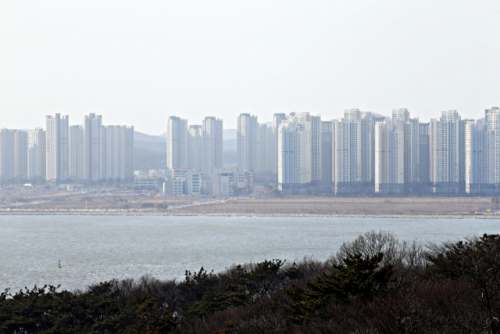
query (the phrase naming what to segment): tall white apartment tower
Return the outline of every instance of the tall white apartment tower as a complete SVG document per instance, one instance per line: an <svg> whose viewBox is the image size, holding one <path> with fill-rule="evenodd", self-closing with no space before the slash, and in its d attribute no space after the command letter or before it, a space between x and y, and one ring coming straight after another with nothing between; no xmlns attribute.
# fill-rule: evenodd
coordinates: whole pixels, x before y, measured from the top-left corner
<svg viewBox="0 0 500 334"><path fill-rule="evenodd" d="M321 123L321 115L313 116L306 112L292 112L289 116L289 120L292 120L297 123L302 125L309 130L306 133L308 137L305 139L311 143L311 181L321 181L321 130L322 132Z"/></svg>
<svg viewBox="0 0 500 334"><path fill-rule="evenodd" d="M257 116L251 115L247 113L241 113L237 119L237 148L238 168L241 170L255 170L257 163L257 145L258 121Z"/></svg>
<svg viewBox="0 0 500 334"><path fill-rule="evenodd" d="M279 127L278 138L278 184L281 191L287 193L299 193L306 189L303 187L312 180L311 165L312 160L311 157L312 150L311 135L311 122L300 122L298 118L292 118L281 123Z"/></svg>
<svg viewBox="0 0 500 334"><path fill-rule="evenodd" d="M280 123L288 118L287 117L285 113L275 113L273 116L273 133L274 135L273 150L272 154L274 163L273 162L273 167L272 174L273 172L273 177L277 182L278 174L278 132Z"/></svg>
<svg viewBox="0 0 500 334"><path fill-rule="evenodd" d="M45 157L46 153L46 132L42 129L36 129L28 132L28 179L41 178L39 177L45 178L46 174L46 161Z"/></svg>
<svg viewBox="0 0 500 334"><path fill-rule="evenodd" d="M333 149L332 145L333 135L332 133L333 123L332 121L322 121L321 146L321 179L324 184L332 184L332 168L333 162L332 157Z"/></svg>
<svg viewBox="0 0 500 334"><path fill-rule="evenodd" d="M375 159L374 168L375 192L385 194L400 194L404 192L405 176L405 144L404 140L405 132L405 123L397 119L391 123L385 122L377 122L375 125Z"/></svg>
<svg viewBox="0 0 500 334"><path fill-rule="evenodd" d="M21 179L28 179L28 137L27 132L20 130L15 130L14 133L14 177Z"/></svg>
<svg viewBox="0 0 500 334"><path fill-rule="evenodd" d="M84 153L85 155L84 178L88 180L95 181L100 179L104 179L103 170L105 162L103 160L104 156L103 147L104 138L102 138L102 116L92 113L83 117L83 124L85 136L85 144Z"/></svg>
<svg viewBox="0 0 500 334"><path fill-rule="evenodd" d="M430 152L429 145L430 141L429 134L429 123L419 123L419 182L422 182L426 183L430 181L429 171L430 169L429 156Z"/></svg>
<svg viewBox="0 0 500 334"><path fill-rule="evenodd" d="M85 133L84 129L82 125L74 125L69 127L69 179L74 180L83 180L85 177Z"/></svg>
<svg viewBox="0 0 500 334"><path fill-rule="evenodd" d="M122 126L108 125L103 127L106 129L102 132L106 134L106 166L105 179L121 179L123 165L122 161L123 143L121 127Z"/></svg>
<svg viewBox="0 0 500 334"><path fill-rule="evenodd" d="M166 140L167 144L167 167L170 171L173 168L186 167L188 162L188 121L179 117L175 116L170 116L167 121L167 136Z"/></svg>
<svg viewBox="0 0 500 334"><path fill-rule="evenodd" d="M54 116L46 115L46 178L47 182L58 182L68 179L68 167L69 159L68 144L69 116L62 116L58 113Z"/></svg>
<svg viewBox="0 0 500 334"><path fill-rule="evenodd" d="M223 149L223 120L208 115L203 121L202 126L203 137L202 148L203 153L202 168L203 176L204 180L211 180L215 169L219 169L223 167L222 155Z"/></svg>
<svg viewBox="0 0 500 334"><path fill-rule="evenodd" d="M441 117L437 119L431 119L430 126L430 180L435 186L435 192L449 193L458 191L460 180L460 127L461 119L459 114L454 110L449 111L443 111Z"/></svg>
<svg viewBox="0 0 500 334"><path fill-rule="evenodd" d="M203 154L202 156L203 142L203 133L201 125L189 125L188 144L188 161L187 166L193 168L197 174L202 172L202 162Z"/></svg>
<svg viewBox="0 0 500 334"><path fill-rule="evenodd" d="M418 118L411 119L409 111L406 108L392 109L392 120L402 122L405 126L404 144L405 156L405 183L419 182L419 122Z"/></svg>
<svg viewBox="0 0 500 334"><path fill-rule="evenodd" d="M258 178L265 175L269 177L272 176L273 166L274 162L273 157L274 141L274 137L273 128L269 127L265 124L260 124L258 128L257 139L257 159L255 171L255 174Z"/></svg>
<svg viewBox="0 0 500 334"><path fill-rule="evenodd" d="M497 106L492 108L485 111L485 118L487 130L493 133L494 139L493 138L494 144L494 158L495 166L494 164L495 172L495 184L498 186L500 183L500 110Z"/></svg>
<svg viewBox="0 0 500 334"><path fill-rule="evenodd" d="M14 131L6 129L0 129L0 180L5 180L14 178Z"/></svg>
<svg viewBox="0 0 500 334"><path fill-rule="evenodd" d="M468 194L483 192L481 193L493 192L495 187L495 155L494 132L488 130L485 124L485 118L475 121L470 120L465 122L465 190Z"/></svg>
<svg viewBox="0 0 500 334"><path fill-rule="evenodd" d="M374 132L375 124L381 117L375 115L370 112L362 112L361 115L361 181L365 183L369 183L373 182L374 178Z"/></svg>
<svg viewBox="0 0 500 334"><path fill-rule="evenodd" d="M332 133L333 137L332 148L333 149L332 160L333 164L332 169L333 181L336 193L347 192L351 190L352 183L362 182L362 160L363 154L362 120L362 113L357 109L345 110L343 119L333 121Z"/></svg>
<svg viewBox="0 0 500 334"><path fill-rule="evenodd" d="M312 159L311 166L311 181L321 181L322 177L322 138L322 123L320 115L315 116L311 115L310 119L311 125L311 151L312 149L311 158Z"/></svg>
<svg viewBox="0 0 500 334"><path fill-rule="evenodd" d="M105 132L105 154L106 159L105 168L105 172L104 179L124 180L133 178L133 163L134 147L133 145L134 127L113 125L104 126Z"/></svg>

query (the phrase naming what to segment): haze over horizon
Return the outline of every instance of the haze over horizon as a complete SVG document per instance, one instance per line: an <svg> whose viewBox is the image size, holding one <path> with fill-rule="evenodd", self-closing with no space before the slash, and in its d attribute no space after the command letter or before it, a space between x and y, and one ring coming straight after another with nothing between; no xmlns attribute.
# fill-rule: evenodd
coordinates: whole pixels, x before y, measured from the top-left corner
<svg viewBox="0 0 500 334"><path fill-rule="evenodd" d="M224 118L224 128L236 128L236 117L241 111L258 115L260 123L270 121L274 112L307 111L322 115L323 121L341 117L344 109L356 108L387 115L395 108L408 108L412 116L424 121L438 116L442 110L456 109L464 118L484 117L484 109L500 105L500 69L498 58L500 47L500 1L473 2L435 1L401 2L384 1L314 2L287 1L175 2L147 2L47 1L43 2L5 1L0 4L0 108L2 115L0 127L25 129L45 126L45 115L58 112L70 115L70 124L81 124L83 115L93 112L103 115L104 123L134 125L137 131L157 135L165 132L167 116L176 115L189 119L189 124L201 124L202 118L209 115Z"/></svg>

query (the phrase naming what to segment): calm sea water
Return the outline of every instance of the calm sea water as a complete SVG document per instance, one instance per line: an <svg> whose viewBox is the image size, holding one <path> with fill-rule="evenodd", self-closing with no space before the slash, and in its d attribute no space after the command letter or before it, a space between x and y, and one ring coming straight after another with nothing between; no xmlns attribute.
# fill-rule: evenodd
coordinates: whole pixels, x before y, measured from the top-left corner
<svg viewBox="0 0 500 334"><path fill-rule="evenodd" d="M393 231L398 238L406 240L417 239L423 243L450 240L486 233L500 233L500 220L394 219L314 218L213 217L159 217L67 216L0 216L0 289L10 288L17 290L26 286L31 288L35 285L53 284L68 289L83 288L91 284L114 278L137 278L147 273L159 278L183 278L185 270L199 270L202 266L210 270L221 271L233 264L262 261L275 258L293 260L309 255L325 261L344 241L348 241L371 229ZM58 260L62 267L58 269Z"/></svg>

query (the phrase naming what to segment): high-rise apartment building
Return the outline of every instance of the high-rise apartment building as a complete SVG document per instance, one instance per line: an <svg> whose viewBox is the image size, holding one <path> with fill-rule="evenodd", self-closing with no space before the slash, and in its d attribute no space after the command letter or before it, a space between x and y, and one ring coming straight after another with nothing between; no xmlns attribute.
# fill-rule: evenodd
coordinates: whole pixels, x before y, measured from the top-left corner
<svg viewBox="0 0 500 334"><path fill-rule="evenodd" d="M203 133L201 125L189 125L188 142L188 161L187 166L194 168L195 173L202 173L203 143Z"/></svg>
<svg viewBox="0 0 500 334"><path fill-rule="evenodd" d="M408 184L419 181L419 122L418 118L410 118L410 113L406 108L392 109L392 121L401 121L405 126L404 142L405 160L404 164L405 166L405 184Z"/></svg>
<svg viewBox="0 0 500 334"><path fill-rule="evenodd" d="M188 121L179 117L175 116L170 116L167 121L167 136L166 140L167 144L167 167L170 171L173 168L183 167L187 167L188 159Z"/></svg>
<svg viewBox="0 0 500 334"><path fill-rule="evenodd" d="M419 127L419 121L418 117L416 118L411 118L405 125L405 148L406 164L410 166L406 168L406 173L410 175L404 177L409 181L404 181L407 182L414 183L420 181L419 177L419 159L420 155L419 150L420 146Z"/></svg>
<svg viewBox="0 0 500 334"><path fill-rule="evenodd" d="M260 124L258 128L257 139L257 156L255 172L255 177L257 178L272 179L272 174L274 161L273 157L274 145L274 137L273 128L269 127L265 124Z"/></svg>
<svg viewBox="0 0 500 334"><path fill-rule="evenodd" d="M378 121L383 121L383 117L375 115L370 112L362 112L361 115L361 181L366 184L368 183L372 183L374 179L374 133L375 123Z"/></svg>
<svg viewBox="0 0 500 334"><path fill-rule="evenodd" d="M127 126L109 125L103 127L103 132L105 140L105 168L104 179L123 180L128 180L133 179L134 134L134 126Z"/></svg>
<svg viewBox="0 0 500 334"><path fill-rule="evenodd" d="M0 180L5 180L14 178L15 169L14 168L14 132L13 130L5 129L0 129Z"/></svg>
<svg viewBox="0 0 500 334"><path fill-rule="evenodd" d="M14 177L20 179L28 179L28 137L27 132L20 130L14 130Z"/></svg>
<svg viewBox="0 0 500 334"><path fill-rule="evenodd" d="M49 182L56 182L63 181L68 179L68 164L69 160L68 143L69 117L65 116L61 117L58 113L54 116L46 115L46 180Z"/></svg>
<svg viewBox="0 0 500 334"><path fill-rule="evenodd" d="M375 161L374 166L375 192L383 194L401 194L404 192L405 178L405 122L395 119L392 123L384 122L377 122L375 125Z"/></svg>
<svg viewBox="0 0 500 334"><path fill-rule="evenodd" d="M273 169L272 171L274 180L277 181L278 177L278 132L280 123L288 118L287 117L285 113L275 113L273 116L273 133L274 135L273 150L272 154L274 163L273 164Z"/></svg>
<svg viewBox="0 0 500 334"><path fill-rule="evenodd" d="M311 134L311 122L305 122L299 118L291 116L288 120L281 123L278 132L278 185L280 190L286 193L299 193L305 190L304 186L312 181L311 165L312 161L311 156L312 151Z"/></svg>
<svg viewBox="0 0 500 334"><path fill-rule="evenodd" d="M251 115L247 113L241 113L237 119L237 148L238 168L241 170L255 170L257 163L257 145L258 121L257 116Z"/></svg>
<svg viewBox="0 0 500 334"><path fill-rule="evenodd" d="M203 121L202 125L203 139L202 145L203 157L202 162L203 180L211 180L213 173L215 169L221 169L223 166L222 156L223 148L223 120L208 115Z"/></svg>
<svg viewBox="0 0 500 334"><path fill-rule="evenodd" d="M86 167L85 159L86 155L85 154L85 131L82 125L74 125L69 127L69 160L68 164L69 172L69 179L74 180L81 180L85 179L85 165Z"/></svg>
<svg viewBox="0 0 500 334"><path fill-rule="evenodd" d="M361 112L357 109L345 110L344 119L334 120L332 129L333 135L333 155L332 159L333 163L332 169L333 181L335 188L335 193L339 194L350 191L353 183L362 182L362 137Z"/></svg>
<svg viewBox="0 0 500 334"><path fill-rule="evenodd" d="M321 130L322 132L321 123L321 115L314 116L307 112L293 112L289 115L288 119L300 124L304 125L308 130L307 135L308 135L307 139L311 144L311 181L321 181Z"/></svg>
<svg viewBox="0 0 500 334"><path fill-rule="evenodd" d="M322 138L321 140L322 132L322 123L320 115L315 116L311 115L310 119L311 125L311 147L312 151L311 156L312 161L311 164L311 179L314 183L314 181L320 182L322 177L321 166L322 168Z"/></svg>
<svg viewBox="0 0 500 334"><path fill-rule="evenodd" d="M321 140L321 180L323 184L332 184L332 165L333 161L332 158L333 148L332 144L333 136L332 132L333 126L333 121L322 121Z"/></svg>
<svg viewBox="0 0 500 334"><path fill-rule="evenodd" d="M28 179L45 178L46 174L46 161L45 157L46 153L46 132L42 129L36 129L28 132Z"/></svg>
<svg viewBox="0 0 500 334"><path fill-rule="evenodd" d="M443 111L441 117L437 119L431 119L430 126L430 179L435 187L433 191L443 193L455 193L459 190L460 180L460 140L461 116L454 110Z"/></svg>
<svg viewBox="0 0 500 334"><path fill-rule="evenodd" d="M495 183L498 187L500 184L500 110L497 106L492 108L485 111L485 116L486 126L488 131L493 133L494 138L493 140L495 148L494 149L495 176Z"/></svg>
<svg viewBox="0 0 500 334"><path fill-rule="evenodd" d="M419 182L426 183L430 181L430 170L429 153L430 155L429 146L430 141L429 134L429 123L419 123L419 159L418 157L419 165L418 163L419 171Z"/></svg>
<svg viewBox="0 0 500 334"><path fill-rule="evenodd" d="M100 179L104 179L105 165L104 139L102 135L102 116L92 113L83 117L83 123L85 138L85 144L84 153L85 155L84 178L88 180L95 181Z"/></svg>
<svg viewBox="0 0 500 334"><path fill-rule="evenodd" d="M464 128L465 134L465 191L470 194L479 193L493 193L495 188L495 158L494 131L489 131L485 123L485 119L481 119L476 121L467 120Z"/></svg>
<svg viewBox="0 0 500 334"><path fill-rule="evenodd" d="M374 134L375 122L384 121L385 117L374 114L370 112L363 112L358 109L348 109L344 111L344 118L333 121L332 132L332 176L336 194L349 193L354 193L360 191L365 192L368 187L372 187L374 179Z"/></svg>

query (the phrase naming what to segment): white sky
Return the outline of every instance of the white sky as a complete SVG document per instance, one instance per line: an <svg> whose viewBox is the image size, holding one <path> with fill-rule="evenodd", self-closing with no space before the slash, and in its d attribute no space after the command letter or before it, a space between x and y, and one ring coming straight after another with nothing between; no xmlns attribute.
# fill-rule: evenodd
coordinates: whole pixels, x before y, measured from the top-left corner
<svg viewBox="0 0 500 334"><path fill-rule="evenodd" d="M243 111L257 114L260 122L270 121L274 112L307 111L321 114L324 120L341 117L345 108L358 108L388 115L393 108L406 107L423 121L439 115L441 110L457 109L463 118L481 118L486 108L500 105L500 1L423 0L413 1L309 1L102 1L19 1L1 0L0 5L0 127L13 128L45 127L45 115L57 112L70 115L70 124L81 124L83 115L89 112L103 114L103 124L135 125L136 130L152 134L165 132L167 116L176 115L189 119L189 124L200 124L204 115L224 118L225 128L235 128L237 114Z"/></svg>

